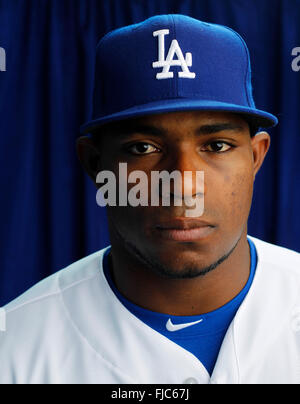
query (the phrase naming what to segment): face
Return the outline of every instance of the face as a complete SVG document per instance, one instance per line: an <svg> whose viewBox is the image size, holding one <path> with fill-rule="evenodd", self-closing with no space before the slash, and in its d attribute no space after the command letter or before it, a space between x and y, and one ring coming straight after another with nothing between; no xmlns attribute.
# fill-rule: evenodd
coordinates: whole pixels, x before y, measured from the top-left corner
<svg viewBox="0 0 300 404"><path fill-rule="evenodd" d="M153 271L169 278L182 278L202 275L215 267L232 252L240 239L247 230L247 221L251 205L254 178L269 144L268 135L264 134L264 142L260 142L259 135L251 139L248 125L242 118L235 114L219 112L204 112L195 111L154 115L124 122L113 131L105 131L98 146L99 154L99 169L113 171L118 179L119 171L119 163L127 163L127 175L137 170L142 171L147 179L148 206L107 206L107 212L112 243L117 244ZM186 171L193 172L192 181L182 183L182 188L175 183L171 183L170 194L170 206L151 206L151 172L164 170L170 173L177 170L183 179ZM186 218L186 211L191 208L185 204L189 197L204 202L204 210L199 217ZM196 171L204 173L204 189L199 190L196 178ZM174 206L178 194L181 189L181 206ZM136 184L127 184L128 193ZM161 188L158 196L162 198Z"/></svg>

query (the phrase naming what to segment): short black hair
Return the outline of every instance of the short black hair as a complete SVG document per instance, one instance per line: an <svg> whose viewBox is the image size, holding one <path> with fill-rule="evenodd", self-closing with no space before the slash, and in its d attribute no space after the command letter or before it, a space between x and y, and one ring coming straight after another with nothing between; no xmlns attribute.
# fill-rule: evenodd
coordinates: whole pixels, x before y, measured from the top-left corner
<svg viewBox="0 0 300 404"><path fill-rule="evenodd" d="M255 136L257 132L258 133L260 131L260 127L257 125L252 123L248 123L249 127L250 136L251 138Z"/></svg>

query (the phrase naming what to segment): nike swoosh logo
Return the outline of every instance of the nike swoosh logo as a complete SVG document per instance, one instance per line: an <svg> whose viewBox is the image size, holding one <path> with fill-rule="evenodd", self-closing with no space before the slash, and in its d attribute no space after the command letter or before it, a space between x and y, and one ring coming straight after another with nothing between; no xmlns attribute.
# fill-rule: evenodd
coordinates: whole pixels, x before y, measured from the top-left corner
<svg viewBox="0 0 300 404"><path fill-rule="evenodd" d="M198 321L187 323L177 324L173 324L171 320L172 319L169 319L166 324L166 329L171 332L177 331L191 326L199 323L203 321L203 319L198 320Z"/></svg>

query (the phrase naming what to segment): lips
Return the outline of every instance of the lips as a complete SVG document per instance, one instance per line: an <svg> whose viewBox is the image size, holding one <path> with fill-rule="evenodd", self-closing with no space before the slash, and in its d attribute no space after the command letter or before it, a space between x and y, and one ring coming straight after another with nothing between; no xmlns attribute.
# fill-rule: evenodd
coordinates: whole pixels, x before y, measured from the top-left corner
<svg viewBox="0 0 300 404"><path fill-rule="evenodd" d="M161 237L168 240L179 241L193 241L200 240L209 236L214 230L215 226L205 221L197 219L177 218L171 220L160 223L155 226L160 236Z"/></svg>
<svg viewBox="0 0 300 404"><path fill-rule="evenodd" d="M171 229L186 230L204 227L207 226L213 226L207 222L202 220L196 219L181 218L179 217L180 218L175 218L171 220L167 221L161 223L156 225L157 228L162 229Z"/></svg>

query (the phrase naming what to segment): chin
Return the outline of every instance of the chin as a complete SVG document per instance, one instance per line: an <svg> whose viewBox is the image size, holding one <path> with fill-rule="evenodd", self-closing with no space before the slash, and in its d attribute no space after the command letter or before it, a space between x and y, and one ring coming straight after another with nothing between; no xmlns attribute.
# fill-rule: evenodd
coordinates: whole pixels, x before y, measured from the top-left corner
<svg viewBox="0 0 300 404"><path fill-rule="evenodd" d="M155 273L162 277L166 279L192 279L206 275L206 274L212 270L213 269L209 269L206 267L202 268L198 267L191 267L191 266L179 269L177 268L157 266L155 268Z"/></svg>
<svg viewBox="0 0 300 404"><path fill-rule="evenodd" d="M165 246L164 243L159 246L159 250L148 252L139 250L134 245L134 249L136 257L153 272L162 277L172 279L189 279L204 276L213 271L229 257L235 249L238 243L238 241L230 250L222 253L201 244L195 243L180 243L176 246Z"/></svg>

